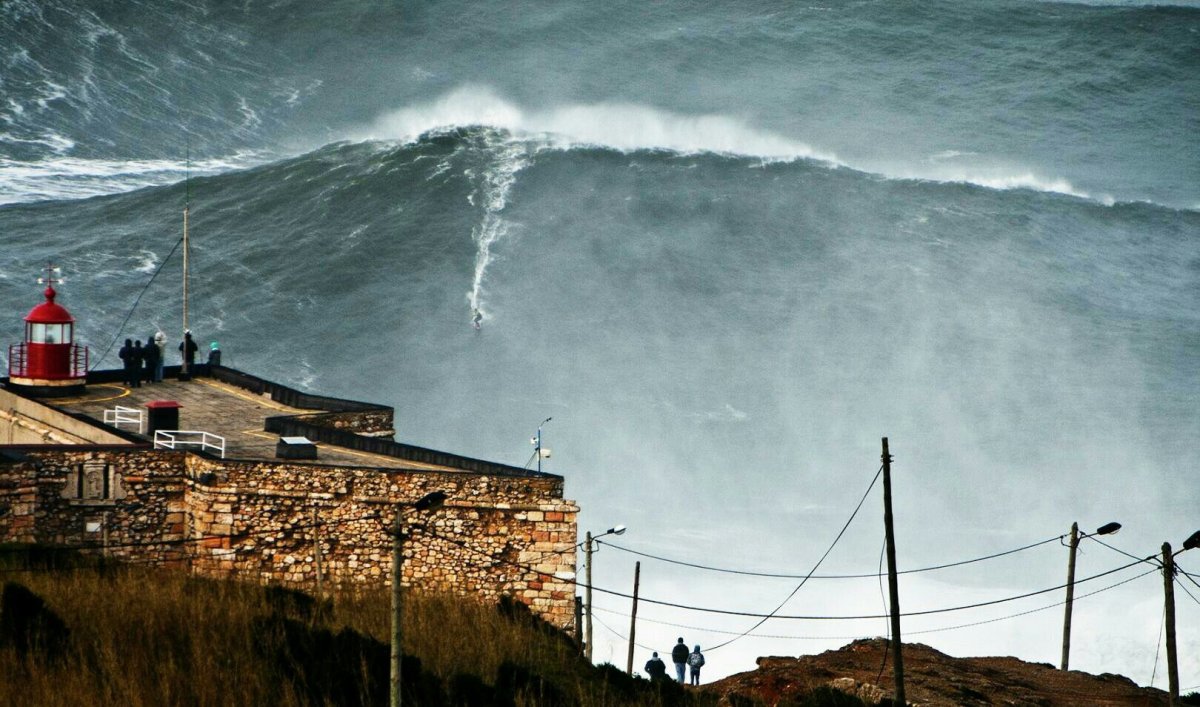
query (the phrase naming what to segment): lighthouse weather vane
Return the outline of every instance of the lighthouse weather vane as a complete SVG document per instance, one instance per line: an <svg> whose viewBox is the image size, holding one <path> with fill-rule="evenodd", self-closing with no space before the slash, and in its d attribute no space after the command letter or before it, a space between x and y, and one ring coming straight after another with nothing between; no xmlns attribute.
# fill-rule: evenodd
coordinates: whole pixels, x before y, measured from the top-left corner
<svg viewBox="0 0 1200 707"><path fill-rule="evenodd" d="M61 274L61 267L55 266L51 260L44 269L47 275L43 277L39 276L37 279L38 284L45 284L51 287L56 284L61 284L65 282L65 279L61 277L55 277Z"/></svg>

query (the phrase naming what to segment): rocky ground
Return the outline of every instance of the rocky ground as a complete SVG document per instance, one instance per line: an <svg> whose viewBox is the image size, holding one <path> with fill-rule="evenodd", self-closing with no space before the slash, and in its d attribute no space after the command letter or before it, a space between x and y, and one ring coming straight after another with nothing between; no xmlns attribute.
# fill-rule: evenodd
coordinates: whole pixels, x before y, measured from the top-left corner
<svg viewBox="0 0 1200 707"><path fill-rule="evenodd" d="M922 644L904 644L905 694L909 704L933 707L971 707L991 705L1018 707L1148 707L1168 704L1167 693L1158 689L1140 687L1124 676L1110 674L1094 675L1077 671L1061 671L1048 664L1031 664L1012 657L954 658ZM756 670L728 677L709 686L727 696L757 697L772 705L800 702L815 689L828 685L855 695L871 706L892 695L894 682L889 655L884 666L888 645L885 639L858 640L837 650L809 656L759 658Z"/></svg>

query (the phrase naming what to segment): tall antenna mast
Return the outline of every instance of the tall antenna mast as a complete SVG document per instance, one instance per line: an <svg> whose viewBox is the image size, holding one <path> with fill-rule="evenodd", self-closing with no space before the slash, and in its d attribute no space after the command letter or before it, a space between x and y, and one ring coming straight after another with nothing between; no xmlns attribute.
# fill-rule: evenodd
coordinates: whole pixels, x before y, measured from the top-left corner
<svg viewBox="0 0 1200 707"><path fill-rule="evenodd" d="M189 223L190 197L190 136L189 136L186 149L185 196L185 204L183 212L183 293L183 325L182 350L183 354L180 378L185 381L190 378L188 363L188 354L187 335L189 331Z"/></svg>

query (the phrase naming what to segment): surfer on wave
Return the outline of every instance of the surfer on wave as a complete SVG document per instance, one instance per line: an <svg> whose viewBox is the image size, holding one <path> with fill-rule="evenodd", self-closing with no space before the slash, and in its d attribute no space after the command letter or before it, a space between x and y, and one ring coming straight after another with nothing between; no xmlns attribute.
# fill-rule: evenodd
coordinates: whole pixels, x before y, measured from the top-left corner
<svg viewBox="0 0 1200 707"><path fill-rule="evenodd" d="M475 330L480 330L483 318L481 311L477 308L473 310L472 325Z"/></svg>

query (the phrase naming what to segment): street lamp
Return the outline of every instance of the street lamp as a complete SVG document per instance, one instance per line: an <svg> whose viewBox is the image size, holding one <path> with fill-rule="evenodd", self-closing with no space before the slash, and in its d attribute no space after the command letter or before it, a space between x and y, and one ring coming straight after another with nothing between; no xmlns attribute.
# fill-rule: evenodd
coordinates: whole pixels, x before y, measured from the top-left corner
<svg viewBox="0 0 1200 707"><path fill-rule="evenodd" d="M592 563L593 543L600 538L610 535L622 535L627 528L623 525L618 525L593 538L589 530L586 534L585 549L587 568L585 592L587 608L586 621L585 653L587 659L591 663L593 652L592 600Z"/></svg>
<svg viewBox="0 0 1200 707"><path fill-rule="evenodd" d="M1183 549L1178 552L1180 552L1200 547L1200 529L1186 539L1183 544Z"/></svg>
<svg viewBox="0 0 1200 707"><path fill-rule="evenodd" d="M1176 707L1179 703L1179 683L1175 629L1175 613L1173 588L1175 572L1174 556L1182 552L1200 547L1200 530L1197 530L1183 542L1182 549L1172 553L1170 543L1164 542L1162 546L1163 558L1165 609L1164 619L1166 640L1169 687L1169 706Z"/></svg>
<svg viewBox="0 0 1200 707"><path fill-rule="evenodd" d="M541 473L541 465L542 459L549 459L551 456L551 450L542 448L542 427L547 423L552 420L552 417L548 417L539 425L535 436L529 440L534 447L534 451L533 455L537 460L537 471ZM528 468L528 463L525 468Z"/></svg>
<svg viewBox="0 0 1200 707"><path fill-rule="evenodd" d="M401 585L403 558L403 546L406 535L406 527L404 523L406 509L420 513L432 514L442 507L448 495L442 491L434 491L410 504L399 504L393 530L391 618L392 629L391 645L390 688L390 707L401 707L402 619L402 602Z"/></svg>
<svg viewBox="0 0 1200 707"><path fill-rule="evenodd" d="M1121 523L1111 522L1101 526L1093 533L1079 533L1077 523L1072 523L1069 550L1069 559L1062 648L1061 661L1061 669L1065 671L1068 669L1075 571L1076 551L1080 540L1091 535L1113 535L1121 529Z"/></svg>

